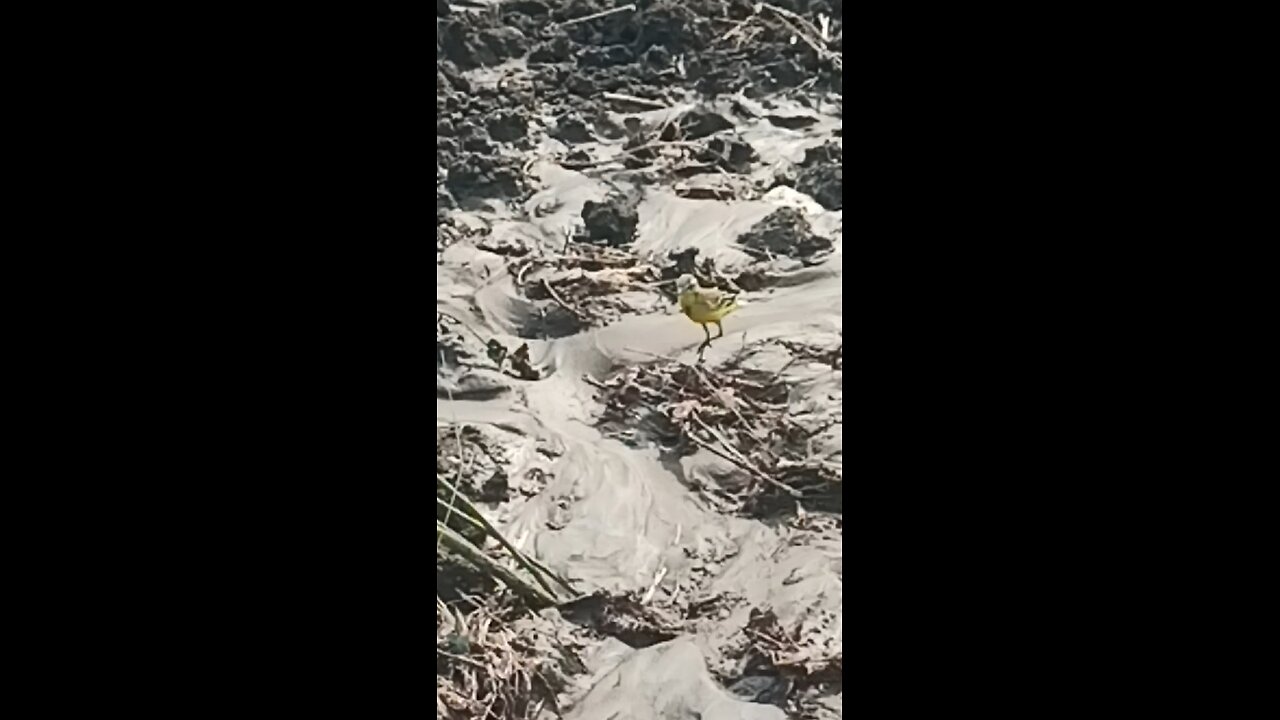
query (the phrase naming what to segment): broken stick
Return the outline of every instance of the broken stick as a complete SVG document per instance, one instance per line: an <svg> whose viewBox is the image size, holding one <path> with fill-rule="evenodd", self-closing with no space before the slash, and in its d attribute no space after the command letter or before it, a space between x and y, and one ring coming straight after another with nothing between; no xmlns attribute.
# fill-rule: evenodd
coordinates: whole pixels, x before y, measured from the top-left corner
<svg viewBox="0 0 1280 720"><path fill-rule="evenodd" d="M615 8L576 18L558 24L554 27L565 27L571 25L596 19L628 10L632 11L636 10L636 4L627 4Z"/></svg>
<svg viewBox="0 0 1280 720"><path fill-rule="evenodd" d="M655 101L635 96L617 93L605 92L601 94L605 99L629 102L657 109L667 109L669 105Z"/></svg>

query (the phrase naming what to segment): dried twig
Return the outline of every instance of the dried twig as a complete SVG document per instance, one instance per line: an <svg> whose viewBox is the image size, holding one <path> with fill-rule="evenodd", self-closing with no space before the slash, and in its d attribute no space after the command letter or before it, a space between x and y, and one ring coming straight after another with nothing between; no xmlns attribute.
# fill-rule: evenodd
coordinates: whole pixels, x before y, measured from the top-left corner
<svg viewBox="0 0 1280 720"><path fill-rule="evenodd" d="M582 169L595 167L613 162L621 162L622 156L634 156L641 151L654 149L661 146L676 147L702 147L699 143L692 141L683 141L679 140L663 141L655 140L633 147L622 150L619 155L581 162L560 161L561 165L569 169Z"/></svg>
<svg viewBox="0 0 1280 720"><path fill-rule="evenodd" d="M555 25L558 29L571 25L596 19L625 11L632 11L636 10L636 4L628 4L569 20Z"/></svg>
<svg viewBox="0 0 1280 720"><path fill-rule="evenodd" d="M817 53L819 57L829 61L838 69L842 69L842 60L840 56L826 48L821 41L822 33L805 18L789 10L766 3L761 3L761 6L776 14L779 18L796 36L807 44Z"/></svg>
<svg viewBox="0 0 1280 720"><path fill-rule="evenodd" d="M759 441L760 437L737 409L729 404L721 394L722 390L711 381L701 368L695 366L695 371L700 380L708 389L711 395L715 397L725 408L733 413L740 422L743 428Z"/></svg>
<svg viewBox="0 0 1280 720"><path fill-rule="evenodd" d="M743 469L753 476L779 488L791 496L797 498L802 497L800 491L767 475L750 464L738 451L713 429L694 414L694 420L720 442L727 452L721 452L692 433L688 433L690 438L703 447ZM736 457L731 457L726 453L731 450Z"/></svg>
<svg viewBox="0 0 1280 720"><path fill-rule="evenodd" d="M437 532L441 543L483 571L502 580L512 590L524 595L538 606L545 607L557 604L557 599L543 589L530 583L511 570L479 551L474 545L450 528L437 521Z"/></svg>
<svg viewBox="0 0 1280 720"><path fill-rule="evenodd" d="M554 301L580 321L586 322L586 318L577 310L565 302L553 288L547 279L543 278L541 282L543 286L547 291L549 295Z"/></svg>
<svg viewBox="0 0 1280 720"><path fill-rule="evenodd" d="M609 92L605 92L601 94L605 99L628 102L649 107L656 109L668 109L669 105L644 98L623 94Z"/></svg>

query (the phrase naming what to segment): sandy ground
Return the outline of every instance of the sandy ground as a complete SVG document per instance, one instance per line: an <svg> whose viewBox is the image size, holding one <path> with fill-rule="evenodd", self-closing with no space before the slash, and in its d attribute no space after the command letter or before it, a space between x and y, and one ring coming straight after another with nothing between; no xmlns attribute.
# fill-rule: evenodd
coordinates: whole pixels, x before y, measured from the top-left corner
<svg viewBox="0 0 1280 720"><path fill-rule="evenodd" d="M663 111L603 102L589 141L568 143L552 137L563 114L537 97L520 111L521 136L492 155L519 169L519 192L451 186L449 175L468 158L438 156L438 184L452 196L438 210L437 310L454 320L448 331L475 347L471 357L446 356L438 329L437 424L478 426L493 440L512 491L485 510L518 546L575 583L584 594L628 598L674 628L669 635L642 641L575 618L575 607L542 610L542 621L569 629L585 665L560 698L568 719L842 717L842 679L797 671L786 657L839 666L842 649L842 507L805 508L805 499L767 513L742 511L707 489L745 487L748 473L703 448L677 448L636 428L603 425L600 384L621 373L672 362L698 366L714 374L728 362L774 373L786 387L790 414L839 413L842 394L842 368L798 356L778 341L842 352L842 209L827 209L811 195L774 179L805 162L806 151L841 142L842 105L816 89L806 98L745 92L710 99L694 90L668 89ZM582 327L547 330L547 309L559 304L532 291L538 278L576 270L562 259L594 243L583 217L586 205L626 197L636 224L623 243L607 243L653 273L649 282L615 283L611 291L573 301L588 316L605 295L621 309L616 316L591 319ZM757 158L737 172L662 174L667 157L659 155L648 169L625 167L626 136L606 137L605 122L657 131L694 111L713 113L729 124L701 141L725 136L750 147ZM659 279L689 247L715 269L708 281L734 282L754 272L767 278L762 287L741 291L742 308L724 321L725 334L698 359L703 331L680 314ZM781 208L792 208L823 249L806 257L752 251L740 241ZM455 71L473 94L495 93L541 71L527 62L529 42L517 46L523 53ZM483 355L479 341L494 340L509 351L525 344L537 379L522 379ZM842 468L842 425L838 421L815 438L831 466ZM772 622L792 644L762 662L758 629ZM698 183L732 188L727 200L687 194ZM819 13L805 3L789 3L816 25ZM566 159L576 150L598 165L578 167ZM490 11L499 2L477 10L454 6L451 16ZM779 124L768 115L804 120ZM557 3L534 3L555 12Z"/></svg>

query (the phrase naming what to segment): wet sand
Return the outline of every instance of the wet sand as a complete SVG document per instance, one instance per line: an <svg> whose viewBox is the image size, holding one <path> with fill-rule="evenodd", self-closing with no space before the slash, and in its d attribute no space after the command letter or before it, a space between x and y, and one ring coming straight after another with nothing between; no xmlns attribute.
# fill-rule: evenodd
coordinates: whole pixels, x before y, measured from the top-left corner
<svg viewBox="0 0 1280 720"><path fill-rule="evenodd" d="M660 287L628 287L618 302L634 310L561 336L528 331L555 303L532 295L515 275L521 263L575 253L586 204L624 195L637 199L634 236L617 248L658 272L673 265L672 256L693 247L722 280L755 271L769 277L765 287L741 292L742 308L724 320L725 335L706 349L699 366L713 373L729 361L755 363L784 380L792 413L838 412L843 370L791 356L779 341L821 348L842 347L842 209L828 209L792 186L767 187L778 171L803 163L806 150L841 142L842 110L826 92L811 91L809 99L739 97L757 111L754 119L732 109L732 97L708 101L691 91L669 91L686 99L666 112L608 110L622 127L629 116L654 129L694 108L716 113L731 125L717 133L749 145L758 157L739 177L742 199L681 198L681 183L721 182L723 170L674 178L612 164L572 170L565 158L576 149L595 159L620 156L628 139L595 132L593 141L569 144L551 138L557 109L535 103L520 116L526 127L520 140L495 152L520 167L527 186L521 195L449 186L450 201L438 209L437 309L462 323L452 331L514 349L525 343L538 380L519 379L482 356L437 364L437 426L466 423L500 438L506 476L526 483L506 501L486 505L486 512L518 546L575 583L578 590L628 596L680 623L676 638L639 648L585 629L580 637L590 661L563 698L568 718L781 718L791 716L841 718L841 682L800 682L773 668L750 667L747 628L766 611L814 657L839 655L842 638L842 514L794 508L764 517L723 508L704 490L744 484L743 470L704 450L676 452L638 431L625 436L601 425L600 382L629 369L672 361L696 366L704 331L684 317ZM830 249L810 258L772 257L744 248L739 239L780 208L793 208ZM473 91L534 75L525 53L492 66L456 70ZM833 464L842 464L842 423L816 438ZM767 114L812 118L795 130L763 118ZM521 256L498 253L481 247L527 249ZM559 610L542 611L547 622L565 622ZM484 231L469 236L458 230L470 226Z"/></svg>

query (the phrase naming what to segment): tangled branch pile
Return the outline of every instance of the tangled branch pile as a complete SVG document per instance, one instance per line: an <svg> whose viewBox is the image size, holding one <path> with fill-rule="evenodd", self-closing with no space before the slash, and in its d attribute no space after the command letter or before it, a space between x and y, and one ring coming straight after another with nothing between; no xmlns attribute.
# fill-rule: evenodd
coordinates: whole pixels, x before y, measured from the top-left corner
<svg viewBox="0 0 1280 720"><path fill-rule="evenodd" d="M744 631L748 648L748 673L775 673L787 682L786 694L789 698L793 716L803 718L809 716L802 706L805 699L803 691L816 686L842 683L843 671L842 646L828 634L812 632L804 633L799 626L789 630L783 627L772 610L753 609Z"/></svg>
<svg viewBox="0 0 1280 720"><path fill-rule="evenodd" d="M538 717L544 707L557 708L556 695L567 684L559 666L558 651L548 643L539 643L540 636L531 632L519 632L509 623L483 608L466 615L437 599L437 720L457 720L494 717L506 720L526 720Z"/></svg>
<svg viewBox="0 0 1280 720"><path fill-rule="evenodd" d="M600 420L608 432L625 439L647 436L683 455L696 447L705 449L742 470L749 480L730 499L749 512L763 513L779 505L779 501L801 500L820 509L840 510L842 465L814 448L816 436L843 422L838 407L827 412L797 411L793 406L791 388L778 372L772 373L744 368L732 361L713 371L675 361L628 368L601 382L591 380L605 406ZM841 361L833 357L833 367Z"/></svg>
<svg viewBox="0 0 1280 720"><path fill-rule="evenodd" d="M537 304L539 315L531 319L533 326L525 329L534 335L560 336L578 332L589 327L601 327L627 314L654 311L661 306L660 296L651 287L661 277L654 265L642 263L631 253L613 248L573 242L572 252L528 258L510 267L516 283L528 298Z"/></svg>

